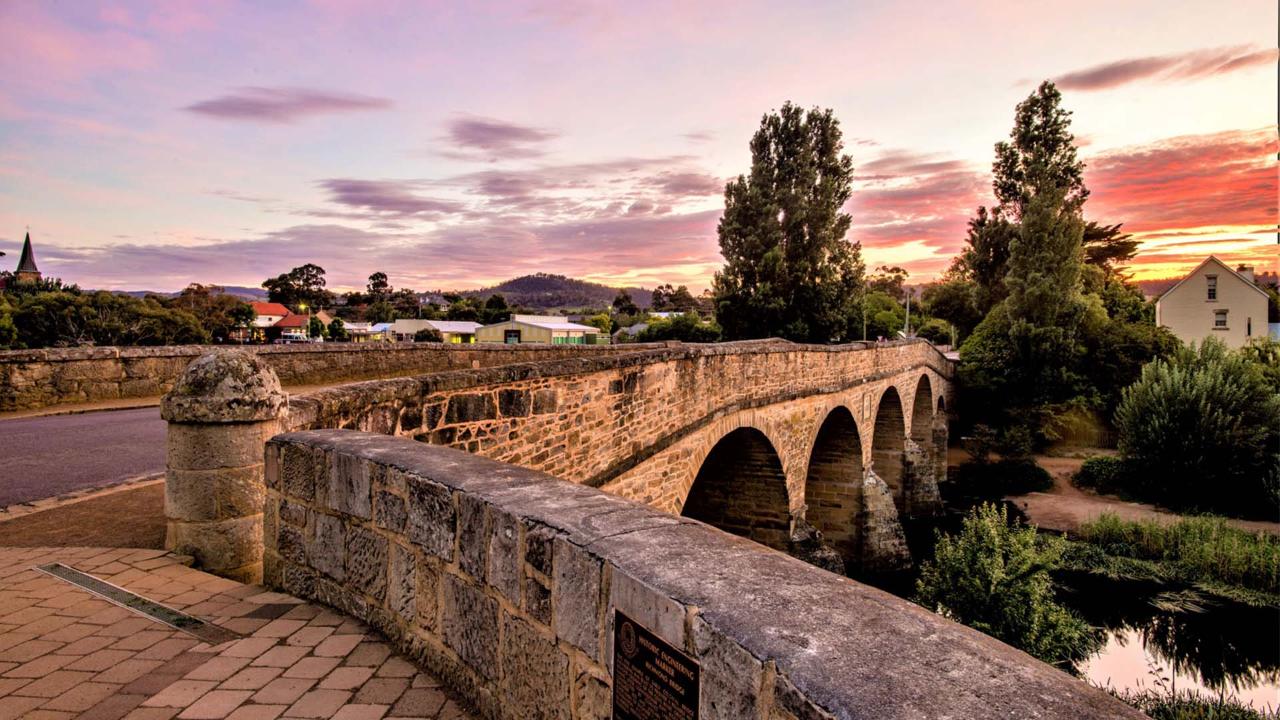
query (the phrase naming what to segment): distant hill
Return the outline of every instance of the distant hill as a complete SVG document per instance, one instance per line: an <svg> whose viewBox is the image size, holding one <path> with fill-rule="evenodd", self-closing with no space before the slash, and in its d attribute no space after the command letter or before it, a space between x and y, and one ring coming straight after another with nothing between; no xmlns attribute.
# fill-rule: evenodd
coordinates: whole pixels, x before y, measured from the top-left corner
<svg viewBox="0 0 1280 720"><path fill-rule="evenodd" d="M241 286L220 286L225 294L232 295L247 301L265 301L268 295L266 289ZM155 295L168 298L175 297L181 293L176 292L134 291L119 291L119 294L140 298L150 295Z"/></svg>
<svg viewBox="0 0 1280 720"><path fill-rule="evenodd" d="M1158 279L1142 280L1134 282L1147 298L1156 298L1162 294L1183 278L1175 277L1173 278L1162 278Z"/></svg>
<svg viewBox="0 0 1280 720"><path fill-rule="evenodd" d="M552 274L539 273L511 279L495 286L462 293L467 296L484 298L496 293L502 295L509 304L536 309L563 309L598 308L610 305L618 293L618 289L599 284ZM642 288L625 288L637 306L647 307L651 304L652 292Z"/></svg>

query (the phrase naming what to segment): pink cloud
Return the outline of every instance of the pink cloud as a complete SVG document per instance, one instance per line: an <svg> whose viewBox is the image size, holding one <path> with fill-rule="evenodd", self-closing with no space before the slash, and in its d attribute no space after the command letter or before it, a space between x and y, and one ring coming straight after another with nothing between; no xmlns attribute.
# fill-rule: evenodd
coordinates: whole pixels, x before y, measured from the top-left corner
<svg viewBox="0 0 1280 720"><path fill-rule="evenodd" d="M1096 65L1062 75L1055 80L1061 89L1087 91L1104 90L1143 80L1167 81L1197 79L1263 65L1275 65L1277 50L1242 46L1240 47L1220 48L1168 55L1132 58Z"/></svg>
<svg viewBox="0 0 1280 720"><path fill-rule="evenodd" d="M311 116L356 111L384 110L392 106L391 100L354 94L299 88L245 87L230 94L192 104L182 109L220 119L285 124Z"/></svg>

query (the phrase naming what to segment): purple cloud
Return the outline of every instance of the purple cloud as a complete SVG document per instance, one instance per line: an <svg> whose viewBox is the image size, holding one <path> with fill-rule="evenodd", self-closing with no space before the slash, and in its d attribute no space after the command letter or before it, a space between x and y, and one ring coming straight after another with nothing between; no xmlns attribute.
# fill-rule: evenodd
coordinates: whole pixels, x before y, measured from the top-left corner
<svg viewBox="0 0 1280 720"><path fill-rule="evenodd" d="M557 138L558 134L550 131L491 118L475 117L464 117L451 121L448 125L445 140L460 150L442 152L446 156L462 159L479 159L484 156L491 160L535 157L543 155L543 150L534 146Z"/></svg>
<svg viewBox="0 0 1280 720"><path fill-rule="evenodd" d="M457 212L464 208L455 202L418 196L413 193L414 183L406 181L339 179L320 180L319 185L329 191L332 202L365 211L376 216L391 215L404 217L430 215Z"/></svg>
<svg viewBox="0 0 1280 720"><path fill-rule="evenodd" d="M189 105L184 110L220 119L283 124L287 124L306 117L333 113L387 109L392 106L391 100L360 95L299 88L245 87L227 95Z"/></svg>
<svg viewBox="0 0 1280 720"><path fill-rule="evenodd" d="M1274 63L1277 56L1276 49L1259 49L1248 46L1238 46L1197 51L1171 55L1131 58L1093 66L1065 74L1054 80L1061 89L1088 91L1107 90L1121 85L1148 79L1163 81L1195 79L1232 72L1254 66Z"/></svg>

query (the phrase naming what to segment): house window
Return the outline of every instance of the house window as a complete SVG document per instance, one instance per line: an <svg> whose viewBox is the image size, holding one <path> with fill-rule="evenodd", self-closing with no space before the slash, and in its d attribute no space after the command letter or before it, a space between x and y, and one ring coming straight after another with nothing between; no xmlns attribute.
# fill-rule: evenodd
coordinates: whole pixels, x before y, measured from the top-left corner
<svg viewBox="0 0 1280 720"><path fill-rule="evenodd" d="M1217 301L1217 276L1211 276L1206 276L1207 282L1207 301Z"/></svg>
<svg viewBox="0 0 1280 720"><path fill-rule="evenodd" d="M1214 329L1227 329L1227 319L1228 311L1224 310L1218 310L1214 312Z"/></svg>
<svg viewBox="0 0 1280 720"><path fill-rule="evenodd" d="M519 344L521 341L521 332L517 329L512 330L504 330L504 344Z"/></svg>
<svg viewBox="0 0 1280 720"><path fill-rule="evenodd" d="M1251 338L1252 334L1252 321L1251 317L1246 319L1246 336Z"/></svg>

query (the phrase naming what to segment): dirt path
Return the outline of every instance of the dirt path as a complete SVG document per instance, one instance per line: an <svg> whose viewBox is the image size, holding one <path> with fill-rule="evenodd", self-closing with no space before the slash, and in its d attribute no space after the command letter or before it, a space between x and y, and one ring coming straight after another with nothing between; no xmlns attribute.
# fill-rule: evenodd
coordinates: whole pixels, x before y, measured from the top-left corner
<svg viewBox="0 0 1280 720"><path fill-rule="evenodd" d="M1105 513L1111 513L1125 520L1175 522L1183 516L1173 512L1162 510L1153 505L1126 501L1113 496L1100 495L1082 490L1071 484L1070 479L1083 463L1083 458L1048 456L1036 456L1036 462L1053 476L1054 484L1050 490L1005 498L1024 512L1031 523L1041 528L1069 533L1075 533L1081 524L1095 519ZM1280 536L1280 523L1274 522L1229 519L1228 523L1240 529L1265 532Z"/></svg>

